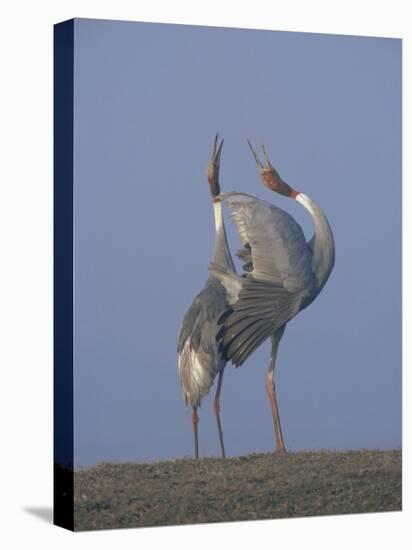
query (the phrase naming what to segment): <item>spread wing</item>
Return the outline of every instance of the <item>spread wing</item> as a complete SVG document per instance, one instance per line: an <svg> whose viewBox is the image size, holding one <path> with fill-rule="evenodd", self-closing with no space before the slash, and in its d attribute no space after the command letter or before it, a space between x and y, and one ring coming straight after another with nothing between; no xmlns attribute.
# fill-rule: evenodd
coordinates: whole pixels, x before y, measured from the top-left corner
<svg viewBox="0 0 412 550"><path fill-rule="evenodd" d="M291 216L282 210L266 202L249 195L240 193L221 193L221 200L231 209L231 216L236 224L245 248L245 258L249 264L246 276L237 279L239 290L231 300L231 305L219 319L220 329L217 335L220 350L225 360L230 360L239 367L267 337L283 326L299 312L306 297L312 290L314 283L314 276L311 265L312 255L307 245L302 229ZM237 276L212 267L212 272L222 283Z"/></svg>
<svg viewBox="0 0 412 550"><path fill-rule="evenodd" d="M221 193L221 200L231 209L231 217L235 223L245 249L237 254L252 262L253 270L248 270L254 279L280 284L290 291L295 291L306 289L313 282L312 259L312 253L308 247L301 227L288 213L273 205L250 195L241 193Z"/></svg>

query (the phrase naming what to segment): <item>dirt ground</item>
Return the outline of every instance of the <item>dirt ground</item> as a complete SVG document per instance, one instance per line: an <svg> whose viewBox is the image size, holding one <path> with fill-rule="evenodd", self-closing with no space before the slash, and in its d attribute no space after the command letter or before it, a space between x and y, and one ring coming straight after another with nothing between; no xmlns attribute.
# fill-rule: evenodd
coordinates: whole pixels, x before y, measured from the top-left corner
<svg viewBox="0 0 412 550"><path fill-rule="evenodd" d="M74 519L75 530L84 530L200 523L339 514L401 510L401 450L384 451L363 450L347 452L304 452L279 455L272 453L252 455L225 459L206 458L201 460L181 459L149 464L130 463L122 464L101 463L92 468L75 472L74 494L75 498Z"/></svg>

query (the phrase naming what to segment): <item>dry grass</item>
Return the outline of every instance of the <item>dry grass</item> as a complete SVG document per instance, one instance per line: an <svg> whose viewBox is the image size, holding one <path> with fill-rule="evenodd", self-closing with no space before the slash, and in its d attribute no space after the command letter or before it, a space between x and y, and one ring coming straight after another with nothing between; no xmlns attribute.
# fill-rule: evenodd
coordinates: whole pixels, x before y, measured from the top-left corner
<svg viewBox="0 0 412 550"><path fill-rule="evenodd" d="M150 464L119 464L101 463L90 469L75 472L75 529L80 530L231 521L401 510L401 450L386 451L365 450L346 452L303 452L281 456L273 454L256 454L223 460L211 458L199 460L181 459Z"/></svg>

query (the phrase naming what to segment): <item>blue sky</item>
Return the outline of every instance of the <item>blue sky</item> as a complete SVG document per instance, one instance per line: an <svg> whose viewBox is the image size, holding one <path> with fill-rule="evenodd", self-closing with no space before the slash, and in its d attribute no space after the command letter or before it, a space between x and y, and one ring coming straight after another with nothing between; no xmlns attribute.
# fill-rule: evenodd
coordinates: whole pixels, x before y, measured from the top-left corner
<svg viewBox="0 0 412 550"><path fill-rule="evenodd" d="M183 314L208 277L207 267L213 251L213 213L204 172L216 130L225 138L221 168L221 188L248 192L283 207L297 219L309 239L314 231L310 218L301 206L262 187L245 139L262 140L283 179L315 200L327 214L336 240L336 265L329 281L317 300L288 325L278 352L277 389L286 447L291 450L316 449L388 448L401 446L401 40L389 39L77 19L75 27L75 465L84 467L99 461L144 461L192 455L191 418L181 399L176 362L176 341ZM221 407L227 455L273 450L273 429L264 383L269 363L269 344L265 344L238 370L228 364L223 385ZM219 455L219 446L210 396L202 404L199 423L201 456ZM233 253L240 242L230 220L226 223Z"/></svg>

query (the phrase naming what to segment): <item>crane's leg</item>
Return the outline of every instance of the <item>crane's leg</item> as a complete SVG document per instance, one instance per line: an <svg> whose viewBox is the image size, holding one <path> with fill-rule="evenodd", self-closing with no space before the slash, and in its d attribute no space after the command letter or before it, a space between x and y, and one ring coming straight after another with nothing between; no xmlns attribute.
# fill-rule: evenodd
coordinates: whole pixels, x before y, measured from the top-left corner
<svg viewBox="0 0 412 550"><path fill-rule="evenodd" d="M274 377L276 357L279 342L279 338L272 337L272 344L271 361L265 385L267 393L269 398L274 426L275 442L275 448L278 453L286 453L286 449L284 444L277 401L275 383Z"/></svg>
<svg viewBox="0 0 412 550"><path fill-rule="evenodd" d="M224 445L223 434L220 417L220 396L222 385L224 369L222 369L219 374L216 393L214 400L214 413L216 417L219 436L222 458L225 458L225 452Z"/></svg>
<svg viewBox="0 0 412 550"><path fill-rule="evenodd" d="M198 459L199 458L198 437L198 426L199 418L197 412L197 408L198 407L194 406L192 412L192 422L194 437L195 454L195 458Z"/></svg>

